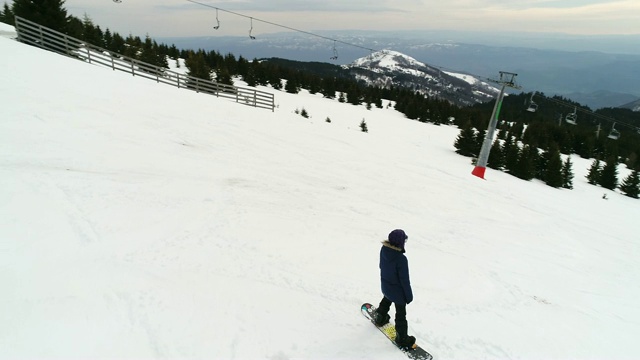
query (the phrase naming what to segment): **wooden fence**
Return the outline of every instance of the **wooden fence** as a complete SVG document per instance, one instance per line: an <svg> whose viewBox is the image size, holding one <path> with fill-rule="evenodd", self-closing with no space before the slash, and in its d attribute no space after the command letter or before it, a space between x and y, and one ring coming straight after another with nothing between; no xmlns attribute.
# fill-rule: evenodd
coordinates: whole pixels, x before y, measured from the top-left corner
<svg viewBox="0 0 640 360"><path fill-rule="evenodd" d="M219 97L231 99L238 103L255 107L269 109L274 112L275 106L274 94L252 88L239 87L222 84L189 76L118 54L42 26L29 20L16 16L15 21L19 41L87 62L112 68L113 70L123 71L133 75L182 88Z"/></svg>

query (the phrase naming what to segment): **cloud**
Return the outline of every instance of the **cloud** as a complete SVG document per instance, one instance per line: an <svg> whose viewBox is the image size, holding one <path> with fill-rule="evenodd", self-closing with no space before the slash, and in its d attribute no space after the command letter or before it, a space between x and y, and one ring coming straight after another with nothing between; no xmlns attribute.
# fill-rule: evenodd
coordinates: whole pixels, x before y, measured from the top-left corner
<svg viewBox="0 0 640 360"><path fill-rule="evenodd" d="M640 34L638 23L640 0L449 0L445 1L423 0L269 0L193 0L208 6L199 5L185 0L123 0L120 5L107 0L66 0L66 6L74 14L81 17L85 12L103 27L115 28L121 32L147 33L165 36L193 36L210 34L211 21L215 19L215 7L270 22L305 30L426 30L507 31L560 32L575 34ZM247 22L238 16L220 13L224 26L216 35L237 35L246 33ZM256 32L270 32L280 30L273 27L257 26Z"/></svg>
<svg viewBox="0 0 640 360"><path fill-rule="evenodd" d="M232 1L213 1L199 0L199 2L222 9L237 11L282 12L360 12L364 13L371 12L398 12L409 11L400 6L394 6L399 2L387 1L355 0L327 0L323 1L311 0L276 0L266 1L262 0ZM409 1L409 3L419 3L419 1Z"/></svg>

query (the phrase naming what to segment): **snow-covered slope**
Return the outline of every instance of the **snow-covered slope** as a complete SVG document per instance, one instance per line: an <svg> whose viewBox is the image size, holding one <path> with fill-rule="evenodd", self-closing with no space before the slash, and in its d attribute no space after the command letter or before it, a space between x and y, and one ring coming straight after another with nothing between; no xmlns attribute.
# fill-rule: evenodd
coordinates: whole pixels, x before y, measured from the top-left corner
<svg viewBox="0 0 640 360"><path fill-rule="evenodd" d="M0 37L0 328L0 358L9 359L173 358L179 359L406 359L359 314L360 303L379 301L378 243L395 227L409 233L408 255L415 298L408 308L409 331L438 359L639 359L637 336L640 331L640 248L634 223L639 215L639 201L587 184L584 178L590 161L574 157L574 191L553 189L538 182L527 182L490 170L486 182L472 176L469 159L456 155L452 146L458 129L406 120L392 108L372 109L347 105L304 92L298 95L276 92L277 109L274 113L167 86L43 51ZM370 131L362 134L358 126L364 118ZM306 119L294 112L305 108L312 118Z"/></svg>
<svg viewBox="0 0 640 360"><path fill-rule="evenodd" d="M17 37L17 35L16 31L14 27L4 23L0 22L0 37L4 37L6 38L13 39Z"/></svg>
<svg viewBox="0 0 640 360"><path fill-rule="evenodd" d="M357 78L373 85L387 87L403 87L412 89L427 96L445 99L455 104L463 106L492 100L499 91L494 87L470 75L443 71L418 61L410 56L391 50L385 50L373 53L369 56L358 59L351 64L343 66L356 74Z"/></svg>
<svg viewBox="0 0 640 360"><path fill-rule="evenodd" d="M623 108L627 108L632 110L633 111L640 111L640 99L637 100L632 102L621 106Z"/></svg>

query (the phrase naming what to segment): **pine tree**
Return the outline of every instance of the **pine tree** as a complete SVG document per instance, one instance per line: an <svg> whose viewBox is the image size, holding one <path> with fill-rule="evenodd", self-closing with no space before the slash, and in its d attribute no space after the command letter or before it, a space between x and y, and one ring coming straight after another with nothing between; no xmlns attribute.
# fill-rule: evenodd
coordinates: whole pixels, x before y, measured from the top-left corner
<svg viewBox="0 0 640 360"><path fill-rule="evenodd" d="M353 105L358 105L362 103L362 96L361 91L358 85L353 85L347 89L346 100L349 103Z"/></svg>
<svg viewBox="0 0 640 360"><path fill-rule="evenodd" d="M83 28L82 29L82 34L81 39L88 43L100 47L105 47L104 40L104 35L99 27L95 25L90 17L86 14L85 14L82 21Z"/></svg>
<svg viewBox="0 0 640 360"><path fill-rule="evenodd" d="M269 84L276 90L281 90L283 87L282 82L282 78L281 78L279 73L277 72L270 72L266 74L266 76Z"/></svg>
<svg viewBox="0 0 640 360"><path fill-rule="evenodd" d="M125 40L120 34L116 32L117 33L113 33L113 38L111 42L111 43L107 49L111 51L119 54L123 54L125 52L126 46L126 42Z"/></svg>
<svg viewBox="0 0 640 360"><path fill-rule="evenodd" d="M617 187L618 183L617 174L618 176L616 156L611 156L607 159L606 163L601 172L598 184L603 187L607 189L613 190Z"/></svg>
<svg viewBox="0 0 640 360"><path fill-rule="evenodd" d="M637 153L633 152L628 156L626 163L625 161L625 165L630 169L634 169L637 168L636 163L637 165L638 159Z"/></svg>
<svg viewBox="0 0 640 360"><path fill-rule="evenodd" d="M518 145L514 143L513 137L508 136L503 145L503 150L505 161L505 169L508 173L513 174L517 173L517 168L520 155L520 149Z"/></svg>
<svg viewBox="0 0 640 360"><path fill-rule="evenodd" d="M67 11L63 6L65 2L64 0L13 0L12 12L15 15L37 23L43 26L63 33L67 33L67 24L68 18Z"/></svg>
<svg viewBox="0 0 640 360"><path fill-rule="evenodd" d="M334 99L336 95L336 82L335 78L330 77L326 77L322 79L321 86L321 92L325 98Z"/></svg>
<svg viewBox="0 0 640 360"><path fill-rule="evenodd" d="M482 148L482 146L486 137L487 132L486 129L482 128L476 133L475 139L474 154L479 154Z"/></svg>
<svg viewBox="0 0 640 360"><path fill-rule="evenodd" d="M378 108L381 109L383 108L382 99L382 98L378 96L373 101L374 105Z"/></svg>
<svg viewBox="0 0 640 360"><path fill-rule="evenodd" d="M139 60L156 66L162 68L168 68L168 64L166 56L160 52L158 44L147 34L144 42L142 45L141 53L139 56Z"/></svg>
<svg viewBox="0 0 640 360"><path fill-rule="evenodd" d="M623 181L619 187L623 194L630 197L637 199L640 197L640 176L638 170L635 170L629 174Z"/></svg>
<svg viewBox="0 0 640 360"><path fill-rule="evenodd" d="M363 117L361 124L360 122L360 127L362 132L368 132L368 128L364 118Z"/></svg>
<svg viewBox="0 0 640 360"><path fill-rule="evenodd" d="M535 178L536 178L542 181L545 181L546 172L547 168L548 160L549 154L548 156L548 151L543 151L541 155L540 155L536 164L536 169Z"/></svg>
<svg viewBox="0 0 640 360"><path fill-rule="evenodd" d="M454 147L456 148L456 153L461 155L470 157L477 156L477 152L475 150L475 132L468 121L461 130L459 134L454 143Z"/></svg>
<svg viewBox="0 0 640 360"><path fill-rule="evenodd" d="M320 83L321 85L321 80L319 77L311 76L310 77L307 82L308 84L308 90L310 94L317 94L321 89Z"/></svg>
<svg viewBox="0 0 640 360"><path fill-rule="evenodd" d="M296 79L292 77L293 78L288 79L285 86L285 90L287 93L296 94L300 91L297 80Z"/></svg>
<svg viewBox="0 0 640 360"><path fill-rule="evenodd" d="M548 159L546 172L545 175L545 183L550 186L556 188L560 188L563 184L563 175L562 171L563 167L563 163L560 154L559 149L554 143L550 148L547 154L547 159Z"/></svg>
<svg viewBox="0 0 640 360"><path fill-rule="evenodd" d="M242 78L247 84L247 85L251 87L255 87L258 83L257 82L257 75L256 77L257 72L256 69L257 61L250 62L246 73L242 77Z"/></svg>
<svg viewBox="0 0 640 360"><path fill-rule="evenodd" d="M133 59L138 59L138 55L142 46L142 40L137 36L134 37L131 33L125 40L125 42L127 46L125 46L123 55Z"/></svg>
<svg viewBox="0 0 640 360"><path fill-rule="evenodd" d="M499 170L504 169L505 163L504 155L502 146L499 140L497 138L492 145L487 162L487 166L494 169Z"/></svg>
<svg viewBox="0 0 640 360"><path fill-rule="evenodd" d="M187 67L189 76L210 81L212 80L211 75L211 70L205 61L204 55L202 51L197 52L190 51L186 60L185 61L185 66ZM195 82L190 80L188 86L193 87L195 86Z"/></svg>
<svg viewBox="0 0 640 360"><path fill-rule="evenodd" d="M15 20L13 12L10 7L5 1L2 12L1 10L0 13L0 22L15 26Z"/></svg>
<svg viewBox="0 0 640 360"><path fill-rule="evenodd" d="M107 28L104 33L103 40L104 46L107 50L108 49L110 48L113 41L113 36L110 30Z"/></svg>
<svg viewBox="0 0 640 360"><path fill-rule="evenodd" d="M518 162L517 171L514 175L521 179L529 181L535 177L536 165L537 160L539 156L537 148L534 148L528 145L524 145L524 146L520 152Z"/></svg>
<svg viewBox="0 0 640 360"><path fill-rule="evenodd" d="M586 176L587 179L589 184L596 185L599 183L601 172L600 160L599 159L595 159L592 163Z"/></svg>
<svg viewBox="0 0 640 360"><path fill-rule="evenodd" d="M563 164L562 171L563 182L562 187L568 189L573 189L573 181L574 175L572 167L572 163L569 155Z"/></svg>
<svg viewBox="0 0 640 360"><path fill-rule="evenodd" d="M216 71L216 77L215 81L218 83L233 86L233 80L228 68L224 67L219 67Z"/></svg>

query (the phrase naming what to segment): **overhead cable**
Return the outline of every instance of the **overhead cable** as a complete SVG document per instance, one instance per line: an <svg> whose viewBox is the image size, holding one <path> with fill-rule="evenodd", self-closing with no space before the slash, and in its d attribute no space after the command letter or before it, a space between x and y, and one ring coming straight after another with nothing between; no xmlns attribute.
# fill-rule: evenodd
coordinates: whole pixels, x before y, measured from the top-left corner
<svg viewBox="0 0 640 360"><path fill-rule="evenodd" d="M298 29L284 25L242 14L228 10L215 6L203 3L193 0L186 0L186 1L203 6L207 7L238 16L246 18L263 23L278 27L297 32L316 37L350 46L366 50L370 52L375 52L380 51L374 49L355 44L340 40L335 39L325 36L317 34L307 31Z"/></svg>
<svg viewBox="0 0 640 360"><path fill-rule="evenodd" d="M255 39L252 33L253 29L253 21L259 22L281 28L319 38L333 42L333 50L334 56L330 57L333 60L337 59L337 50L335 45L338 43L349 46L369 51L370 53L379 52L384 52L384 50L378 50L360 45L332 38L322 35L269 21L250 16L193 0L185 0L189 2L216 10L216 17L217 25L213 28L217 29L221 26L218 16L219 11L250 19L251 27L249 33L250 39ZM612 118L582 108L578 108L579 111L586 113L600 119L626 126L632 129L639 129L638 127L618 121ZM563 101L545 96L547 100L554 102L558 104L570 107L576 106ZM439 69L440 71L458 73L460 72L446 67L429 64L429 66ZM465 73L478 79L485 82L495 82L495 80L490 78L469 73ZM534 91L534 94L539 92Z"/></svg>
<svg viewBox="0 0 640 360"><path fill-rule="evenodd" d="M575 107L579 111L592 116L601 120L607 121L627 127L634 130L638 130L640 128L638 127L615 119L595 112L589 109L586 109L580 106L577 106L555 98L545 96L546 100L553 102L559 105L570 107Z"/></svg>

